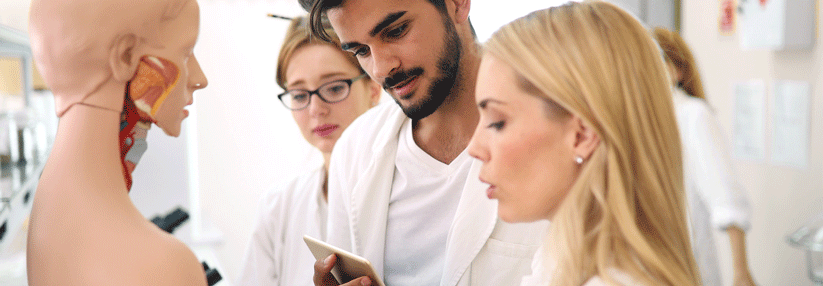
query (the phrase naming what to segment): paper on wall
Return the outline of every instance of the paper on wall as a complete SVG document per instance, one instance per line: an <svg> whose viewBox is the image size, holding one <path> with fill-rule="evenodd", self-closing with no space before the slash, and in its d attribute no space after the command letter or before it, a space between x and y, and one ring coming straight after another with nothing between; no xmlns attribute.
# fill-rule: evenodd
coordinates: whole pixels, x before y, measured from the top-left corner
<svg viewBox="0 0 823 286"><path fill-rule="evenodd" d="M771 137L772 141L771 163L778 165L785 165L804 169L807 165L810 134L810 98L811 86L808 82L798 81L775 81L773 95L770 101L771 105L773 133Z"/></svg>
<svg viewBox="0 0 823 286"><path fill-rule="evenodd" d="M734 104L733 141L734 153L737 158L757 161L765 159L765 83L761 80L751 80L753 81L741 82L734 85Z"/></svg>

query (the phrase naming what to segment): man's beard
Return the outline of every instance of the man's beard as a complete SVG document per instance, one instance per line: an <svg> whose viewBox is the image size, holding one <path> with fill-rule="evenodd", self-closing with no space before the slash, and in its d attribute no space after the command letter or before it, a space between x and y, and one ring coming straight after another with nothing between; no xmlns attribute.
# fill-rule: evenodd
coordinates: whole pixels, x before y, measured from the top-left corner
<svg viewBox="0 0 823 286"><path fill-rule="evenodd" d="M437 70L439 73L439 77L434 79L428 91L428 96L420 100L419 103L407 106L403 106L396 97L394 99L406 115L413 120L420 120L434 113L446 100L453 93L459 71L459 66L461 55L461 49L460 40L455 27L446 17L444 24L446 28L446 34L444 38L444 46L437 64ZM418 67L408 71L400 71L385 81L393 85L384 84L384 88L390 87L397 83L405 81L408 77L423 75L423 69Z"/></svg>

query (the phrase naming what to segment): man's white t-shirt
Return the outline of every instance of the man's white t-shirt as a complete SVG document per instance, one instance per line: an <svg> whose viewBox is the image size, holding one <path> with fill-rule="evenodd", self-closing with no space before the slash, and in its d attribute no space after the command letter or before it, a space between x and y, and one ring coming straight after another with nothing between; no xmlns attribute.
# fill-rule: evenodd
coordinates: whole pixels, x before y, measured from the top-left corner
<svg viewBox="0 0 823 286"><path fill-rule="evenodd" d="M388 214L384 260L384 277L387 285L439 285L443 273L448 233L452 223L471 166L472 160L465 150L449 164L438 161L421 149L414 141L412 133L412 120L407 119L400 131Z"/></svg>

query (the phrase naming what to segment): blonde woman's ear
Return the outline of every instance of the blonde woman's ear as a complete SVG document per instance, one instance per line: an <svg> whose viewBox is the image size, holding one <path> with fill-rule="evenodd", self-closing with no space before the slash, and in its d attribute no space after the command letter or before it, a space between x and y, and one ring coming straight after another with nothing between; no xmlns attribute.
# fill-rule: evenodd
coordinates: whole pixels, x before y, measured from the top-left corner
<svg viewBox="0 0 823 286"><path fill-rule="evenodd" d="M600 141L599 135L595 131L595 130L578 117L574 117L572 120L572 127L575 131L575 140L573 148L575 153L582 161L589 158L599 145Z"/></svg>

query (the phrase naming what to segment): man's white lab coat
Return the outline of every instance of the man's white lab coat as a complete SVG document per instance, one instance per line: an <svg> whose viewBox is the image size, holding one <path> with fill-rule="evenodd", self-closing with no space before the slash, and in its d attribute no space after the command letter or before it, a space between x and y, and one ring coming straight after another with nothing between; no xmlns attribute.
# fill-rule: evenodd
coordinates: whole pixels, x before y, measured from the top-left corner
<svg viewBox="0 0 823 286"><path fill-rule="evenodd" d="M394 173L399 134L403 122L408 119L399 107L392 101L386 101L355 120L336 143L332 156L329 171L329 202L328 243L367 258L382 278L388 208ZM522 276L529 274L532 257L544 238L548 222L509 224L501 221L497 215L497 201L486 199L485 190L489 187L477 179L482 162L474 161L464 187L461 196L454 218L443 218L452 220L447 241L445 264L440 286L465 285L519 285Z"/></svg>

